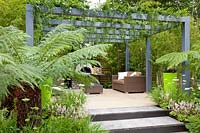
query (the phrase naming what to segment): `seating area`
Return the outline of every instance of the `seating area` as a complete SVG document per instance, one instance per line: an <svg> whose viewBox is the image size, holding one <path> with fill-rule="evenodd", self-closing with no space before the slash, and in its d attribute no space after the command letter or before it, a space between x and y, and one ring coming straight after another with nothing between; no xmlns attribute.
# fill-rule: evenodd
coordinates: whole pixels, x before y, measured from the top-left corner
<svg viewBox="0 0 200 133"><path fill-rule="evenodd" d="M118 73L118 75L113 75L112 78L112 89L127 93L132 92L145 92L146 90L146 77L141 75L141 73L139 72L121 72L123 73Z"/></svg>

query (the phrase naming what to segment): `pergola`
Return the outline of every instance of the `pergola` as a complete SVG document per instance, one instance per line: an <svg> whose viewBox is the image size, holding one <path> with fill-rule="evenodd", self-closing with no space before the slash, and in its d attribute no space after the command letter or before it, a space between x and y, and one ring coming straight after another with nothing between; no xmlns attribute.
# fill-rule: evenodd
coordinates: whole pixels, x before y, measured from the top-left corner
<svg viewBox="0 0 200 133"><path fill-rule="evenodd" d="M56 15L77 16L85 18L98 18L98 21L92 23L89 19L87 20L74 20L52 19L48 21L48 26L43 26L43 32L52 30L56 25L61 24L70 24L76 27L86 27L84 28L92 27L95 29L88 32L87 37L87 42L106 43L122 43L126 44L125 66L125 70L128 71L129 69L129 47L127 44L136 40L141 37L146 37L146 91L149 92L152 86L152 66L150 61L151 57L151 49L150 36L151 36L162 31L170 29L180 24L182 25L182 51L188 51L190 48L190 18L186 16L186 17L165 16L161 15L157 15L154 19L158 25L144 24L146 25L128 23L124 23L104 22L100 19L126 20L132 20L144 22L152 21L152 16L145 14L133 13L128 15L125 13L120 13L108 12L89 10L83 10L74 8L66 10L64 10L60 7L54 7L50 12ZM32 37L28 39L28 45L33 46L34 42L34 23L33 6L27 3L26 8L26 33ZM186 82L183 85L183 89L190 87L190 74L189 70L184 70L182 75L182 80ZM46 8L42 8L39 12L47 12ZM184 65L189 62L184 62L183 65ZM108 28L109 30L104 31Z"/></svg>

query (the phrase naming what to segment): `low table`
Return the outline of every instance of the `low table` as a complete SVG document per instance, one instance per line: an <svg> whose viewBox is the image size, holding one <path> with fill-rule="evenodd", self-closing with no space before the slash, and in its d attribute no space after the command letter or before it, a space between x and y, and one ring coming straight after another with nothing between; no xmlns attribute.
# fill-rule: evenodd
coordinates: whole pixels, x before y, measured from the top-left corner
<svg viewBox="0 0 200 133"><path fill-rule="evenodd" d="M99 94L103 93L103 85L99 84L95 84L97 83L93 84L92 84L90 88L86 88L85 91L86 94Z"/></svg>

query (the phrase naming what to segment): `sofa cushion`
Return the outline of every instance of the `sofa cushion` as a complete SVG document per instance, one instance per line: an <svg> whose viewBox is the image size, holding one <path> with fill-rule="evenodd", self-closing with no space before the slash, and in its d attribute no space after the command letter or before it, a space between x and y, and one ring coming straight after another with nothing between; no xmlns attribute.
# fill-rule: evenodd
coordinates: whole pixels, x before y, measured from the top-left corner
<svg viewBox="0 0 200 133"><path fill-rule="evenodd" d="M124 84L124 80L114 80L111 82L119 84Z"/></svg>
<svg viewBox="0 0 200 133"><path fill-rule="evenodd" d="M133 72L130 76L130 77L137 76L141 76L141 72Z"/></svg>
<svg viewBox="0 0 200 133"><path fill-rule="evenodd" d="M128 72L118 72L118 80L124 79L125 76L127 76Z"/></svg>
<svg viewBox="0 0 200 133"><path fill-rule="evenodd" d="M127 77L131 77L129 76L134 72L128 71L127 76Z"/></svg>

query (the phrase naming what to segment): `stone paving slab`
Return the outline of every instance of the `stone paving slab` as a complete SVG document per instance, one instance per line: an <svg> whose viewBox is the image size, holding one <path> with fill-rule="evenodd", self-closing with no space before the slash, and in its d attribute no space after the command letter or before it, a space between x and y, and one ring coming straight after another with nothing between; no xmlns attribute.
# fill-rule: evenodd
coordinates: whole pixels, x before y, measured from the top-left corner
<svg viewBox="0 0 200 133"><path fill-rule="evenodd" d="M130 113L141 112L145 112L160 111L164 111L163 109L155 106L146 106L142 107L131 107L117 108L97 109L90 109L88 110L89 114L93 115L97 115L110 114L126 113Z"/></svg>
<svg viewBox="0 0 200 133"><path fill-rule="evenodd" d="M152 106L156 105L150 98L147 93L125 93L110 89L104 89L103 92L103 94L88 94L87 97L87 101L85 105L85 108L88 109L100 109L111 108L128 107L135 107L148 106Z"/></svg>
<svg viewBox="0 0 200 133"><path fill-rule="evenodd" d="M184 125L183 123L176 120L168 116L163 116L165 117L160 117L144 118L135 119L121 120L117 120L105 121L93 122L93 124L101 124L104 129L109 130L116 130L121 129L119 130L126 129L131 129L135 128L136 129L147 128L158 127L171 126L175 126Z"/></svg>

